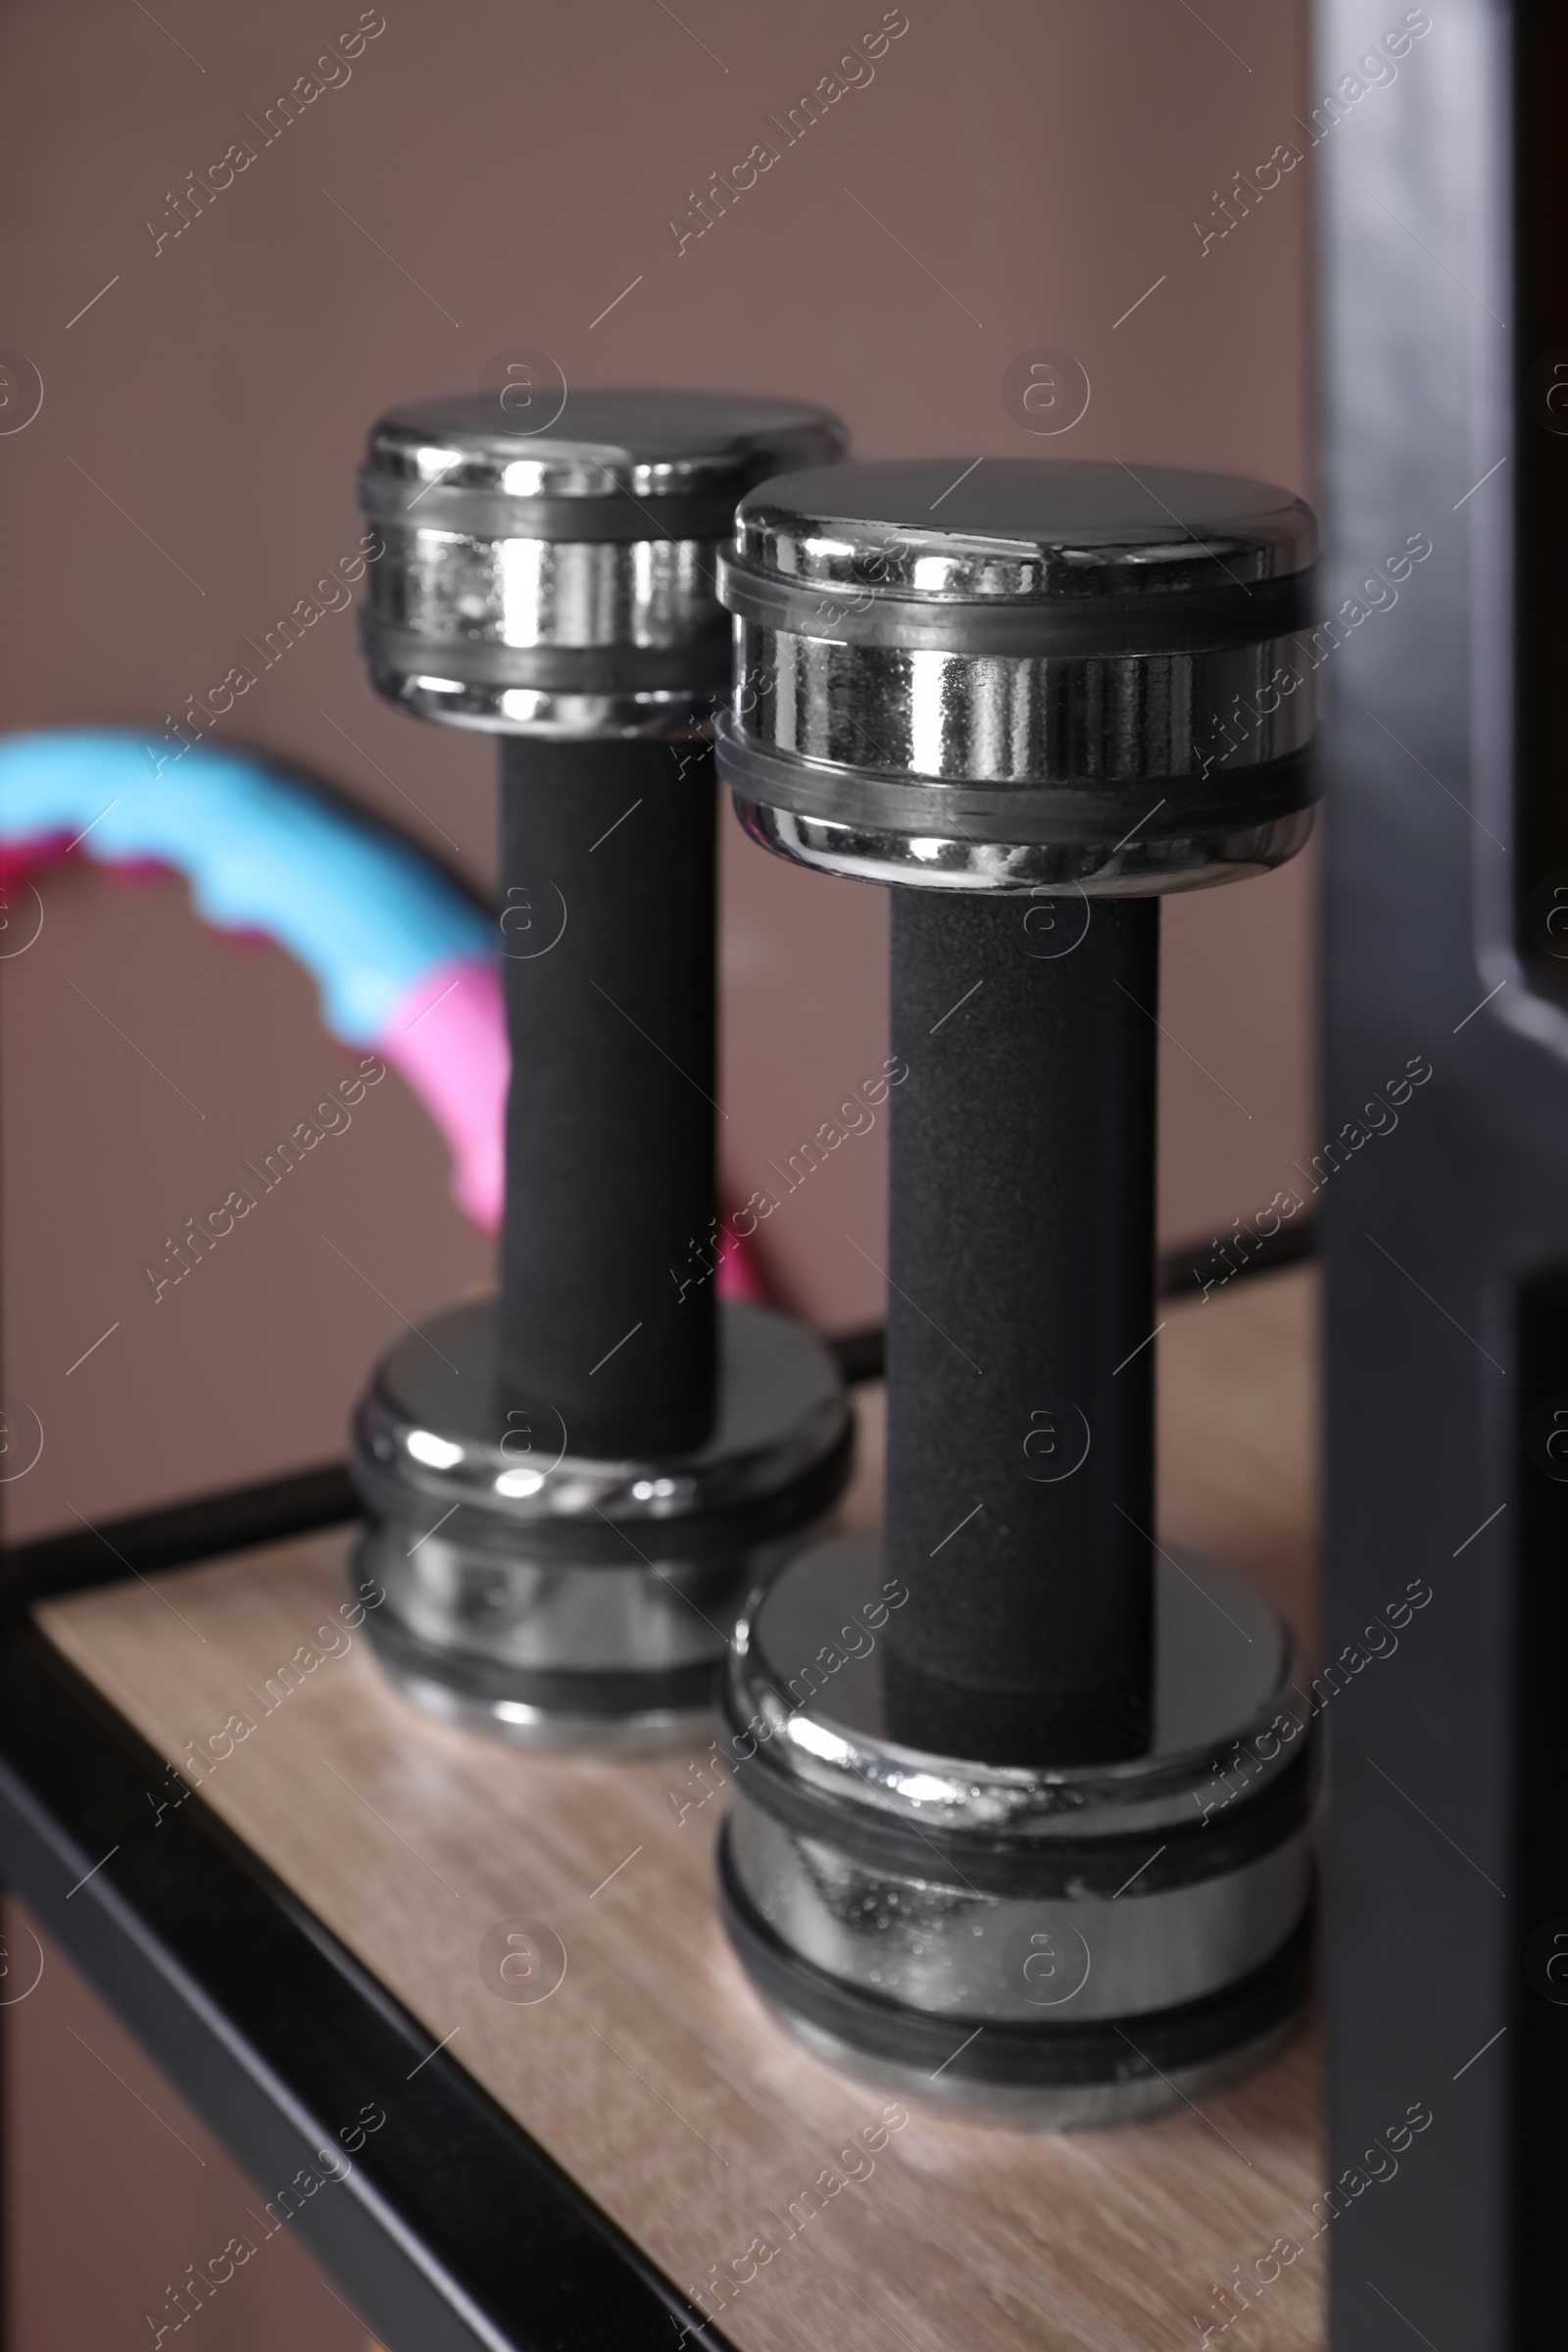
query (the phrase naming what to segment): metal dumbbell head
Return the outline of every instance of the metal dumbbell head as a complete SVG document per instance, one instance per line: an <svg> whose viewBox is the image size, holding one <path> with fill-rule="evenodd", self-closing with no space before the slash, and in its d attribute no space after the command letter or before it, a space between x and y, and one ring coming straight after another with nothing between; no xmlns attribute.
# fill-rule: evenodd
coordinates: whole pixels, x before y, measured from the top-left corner
<svg viewBox="0 0 1568 2352"><path fill-rule="evenodd" d="M360 480L361 505L386 543L372 570L363 634L373 681L380 693L422 716L471 728L561 736L681 735L704 722L729 679L728 627L714 595L713 563L742 494L769 473L827 463L845 447L844 430L829 413L806 402L678 390L571 390L556 422L537 432L505 413L496 395L450 395L394 409L373 427Z"/></svg>
<svg viewBox="0 0 1568 2352"><path fill-rule="evenodd" d="M1068 463L950 462L809 471L763 485L742 504L720 592L739 621L736 704L719 728L718 764L755 838L805 865L893 885L892 1046L905 1068L890 1125L887 1481L881 1541L825 1539L790 1559L750 1602L727 1674L736 1796L719 1874L730 1936L763 1997L810 2047L904 2088L1005 2120L1063 2125L1141 2115L1252 2061L1280 2033L1301 1994L1310 1935L1312 1742L1289 1634L1258 1595L1199 1562L1172 1569L1153 1547L1153 1155L1159 895L1269 869L1300 847L1311 825L1312 659L1292 637L1307 623L1313 518L1290 493L1227 477Z"/></svg>
<svg viewBox="0 0 1568 2352"><path fill-rule="evenodd" d="M443 398L395 410L372 430L361 500L383 537L364 637L375 686L415 714L501 735L501 965L511 1058L500 1294L440 1316L386 1356L357 1416L353 1464L368 1516L358 1564L388 1595L372 1622L382 1662L426 1710L525 1743L627 1748L672 1734L707 1704L740 1603L758 1573L825 1517L850 1473L851 1424L842 1383L824 1345L779 1313L714 1298L714 821L710 712L728 674L727 622L714 597L713 563L741 493L778 466L825 461L845 444L838 421L811 405L737 394L575 391L542 431L488 397Z"/></svg>
<svg viewBox="0 0 1568 2352"><path fill-rule="evenodd" d="M744 500L721 570L721 598L739 620L736 710L723 721L720 763L747 828L766 847L832 873L949 889L1146 894L1190 888L1278 865L1300 848L1311 826L1311 787L1303 755L1315 721L1310 662L1289 640L1308 622L1315 526L1301 500L1262 483L1162 467L986 459L965 472L960 459L842 466L776 479Z"/></svg>
<svg viewBox="0 0 1568 2352"><path fill-rule="evenodd" d="M807 2047L902 2091L992 2120L1066 2127L1131 2119L1167 2105L1175 2082L1192 2097L1257 2060L1300 1999L1308 1960L1312 1771L1298 1653L1274 1612L1238 1580L1193 1560L1164 1564L1157 1588L1153 1712L1146 1752L1113 1764L1030 1770L913 1750L894 1738L889 1635L909 1595L870 1539L842 1538L819 1543L760 1594L740 1628L725 1681L725 1743L739 1795L723 1833L719 1871L730 1933L760 1990Z"/></svg>
<svg viewBox="0 0 1568 2352"><path fill-rule="evenodd" d="M634 1750L677 1734L712 1703L714 1674L744 1592L827 1516L849 1474L852 1431L842 1384L822 1344L782 1314L735 1302L721 1307L716 1419L707 1442L684 1454L611 1459L575 1451L560 1411L514 1400L499 1364L494 1301L457 1306L397 1346L380 1364L354 1423L353 1469L369 1520L354 1572L378 1582L387 1599L369 1621L381 1660L425 1712L527 1745Z"/></svg>

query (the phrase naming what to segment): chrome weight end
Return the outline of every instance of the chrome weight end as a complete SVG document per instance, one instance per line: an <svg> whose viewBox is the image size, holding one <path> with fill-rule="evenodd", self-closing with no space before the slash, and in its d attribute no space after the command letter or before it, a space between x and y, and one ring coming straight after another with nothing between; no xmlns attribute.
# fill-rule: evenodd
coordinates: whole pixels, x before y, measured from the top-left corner
<svg viewBox="0 0 1568 2352"><path fill-rule="evenodd" d="M560 1413L509 1405L498 1370L495 1301L482 1299L449 1310L394 1348L379 1366L356 1418L351 1465L368 1519L356 1553L355 1577L374 1579L387 1597L369 1622L382 1664L424 1712L529 1746L623 1752L677 1738L712 1703L715 1672L748 1589L830 1514L852 1467L852 1422L841 1381L823 1345L786 1317L746 1303L721 1306L719 1409L711 1438L694 1453L651 1461L595 1459L575 1453Z"/></svg>
<svg viewBox="0 0 1568 2352"><path fill-rule="evenodd" d="M1315 721L1314 653L1308 644L1315 534L1311 512L1292 493L1250 480L1162 467L989 459L841 465L769 481L744 498L718 589L737 625L737 693L719 728L719 767L753 838L798 862L853 878L937 889L1049 894L1154 895L1263 872L1296 855L1311 830L1314 791L1306 756Z"/></svg>
<svg viewBox="0 0 1568 2352"><path fill-rule="evenodd" d="M465 728L570 739L702 734L729 678L729 630L714 593L713 564L742 494L771 472L827 463L845 447L844 429L828 412L807 402L671 389L569 390L554 419L532 431L493 394L448 395L393 409L373 426L360 479L360 505L382 538L363 623L364 647L376 690L416 715Z"/></svg>
<svg viewBox="0 0 1568 2352"><path fill-rule="evenodd" d="M1304 1988L1312 1930L1314 1741L1294 1640L1271 1606L1235 1577L1193 1560L1162 1568L1157 1591L1153 1728L1148 1751L1109 1765L1001 1767L917 1752L889 1739L886 1687L906 1590L885 1572L875 1540L839 1537L802 1551L760 1592L738 1630L725 1682L726 1746L736 1785L719 1866L726 1926L748 1975L789 2031L820 2055L900 2090L988 2120L1055 2128L1144 2117L1243 2071L1281 2038Z"/></svg>

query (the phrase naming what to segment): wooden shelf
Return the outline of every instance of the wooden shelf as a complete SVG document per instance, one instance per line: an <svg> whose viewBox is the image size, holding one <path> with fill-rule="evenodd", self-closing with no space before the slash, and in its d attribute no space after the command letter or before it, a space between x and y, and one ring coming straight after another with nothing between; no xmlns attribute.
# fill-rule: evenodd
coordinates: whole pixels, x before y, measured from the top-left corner
<svg viewBox="0 0 1568 2352"><path fill-rule="evenodd" d="M1309 2206L1320 2193L1319 2055L1310 2026L1235 2091L1157 2124L1056 2137L963 2127L915 2110L871 2157L841 2156L886 2101L801 2054L760 2010L719 1932L711 1896L711 1842L723 1797L701 1747L634 1765L526 1758L411 1717L340 1616L352 1534L345 1530L41 1605L36 1615L51 1641L172 1765L237 1716L254 1727L220 1764L185 1769L209 1805L524 2129L679 2288L695 2296L740 2352L1165 2352L1225 2318L1213 2287L1255 2269L1281 2237L1299 2250L1235 2328L1278 2352L1322 2345L1321 2254ZM1168 1307L1160 1347L1161 1531L1253 1576L1314 1643L1317 1285L1303 1268ZM566 1974L549 1998L527 2005L497 1998L480 1973L479 1946L497 1922L542 1921L565 1947ZM854 1519L875 1516L881 1397L861 1392L865 1458L852 1497ZM279 1697L282 1662L319 1658ZM802 2192L816 2187L823 2209L800 2222Z"/></svg>

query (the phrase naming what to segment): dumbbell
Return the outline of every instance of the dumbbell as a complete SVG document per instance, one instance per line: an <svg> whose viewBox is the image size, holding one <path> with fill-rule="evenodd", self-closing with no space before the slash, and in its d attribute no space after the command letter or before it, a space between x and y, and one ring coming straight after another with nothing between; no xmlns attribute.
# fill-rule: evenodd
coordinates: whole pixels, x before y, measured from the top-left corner
<svg viewBox="0 0 1568 2352"><path fill-rule="evenodd" d="M1312 1903L1310 1738L1293 1640L1265 1600L1217 1568L1165 1552L1153 1539L1154 1184L1159 896L1265 872L1298 852L1312 826L1312 683L1290 639L1307 618L1314 522L1299 499L1257 482L1154 467L990 460L844 466L774 479L742 502L719 594L737 621L739 692L719 730L718 767L755 841L818 872L892 885L892 1049L906 1067L890 1123L886 1499L880 1539L829 1537L804 1546L749 1600L726 1672L724 1708L735 1797L720 1843L721 1902L732 1942L765 2002L817 2054L895 2087L987 2117L1060 2126L1147 2114L1253 2061L1284 2030L1305 1983Z"/></svg>
<svg viewBox="0 0 1568 2352"><path fill-rule="evenodd" d="M355 1419L352 1467L368 1515L354 1573L386 1594L369 1619L382 1664L425 1711L530 1745L635 1747L677 1733L706 1708L741 1597L760 1570L828 1512L850 1471L850 1420L839 1374L820 1341L781 1313L714 1298L715 811L710 717L728 671L728 623L714 597L713 562L742 493L772 471L832 460L845 439L832 416L804 402L668 390L580 390L538 431L510 379L501 394L438 398L393 410L370 432L360 502L384 541L363 624L371 681L383 696L420 717L501 735L501 952L511 1058L499 1296L461 1303L410 1333L378 1365Z"/></svg>

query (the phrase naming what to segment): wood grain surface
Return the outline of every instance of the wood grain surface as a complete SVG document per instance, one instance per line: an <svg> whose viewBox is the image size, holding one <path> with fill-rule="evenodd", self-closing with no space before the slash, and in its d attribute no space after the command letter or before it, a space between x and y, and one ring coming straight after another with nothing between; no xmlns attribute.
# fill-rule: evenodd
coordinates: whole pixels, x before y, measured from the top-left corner
<svg viewBox="0 0 1568 2352"><path fill-rule="evenodd" d="M803 2056L760 2008L719 1933L710 1887L720 1776L699 1749L633 1765L532 1759L414 1719L381 1681L363 1637L343 1628L344 1532L79 1595L38 1611L51 1638L172 1763L238 1715L255 1726L224 1761L192 1775L215 1809L657 2263L744 2352L1160 2352L1208 2340L1292 2352L1322 2345L1318 2054L1310 2026L1235 2090L1154 2124L1056 2136L956 2125L918 2107L885 2136L884 2098ZM1299 1269L1168 1308L1159 1346L1161 1531L1249 1572L1313 1639L1316 1457L1316 1282ZM566 1972L550 1997L524 2005L498 1996L481 1971L480 1944L497 1924L526 1918L554 1931ZM881 1398L863 1394L864 1462L851 1500L860 1523L876 1516ZM268 1679L307 1644L320 1661L270 1701Z"/></svg>

